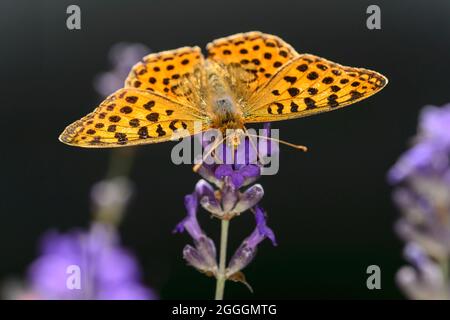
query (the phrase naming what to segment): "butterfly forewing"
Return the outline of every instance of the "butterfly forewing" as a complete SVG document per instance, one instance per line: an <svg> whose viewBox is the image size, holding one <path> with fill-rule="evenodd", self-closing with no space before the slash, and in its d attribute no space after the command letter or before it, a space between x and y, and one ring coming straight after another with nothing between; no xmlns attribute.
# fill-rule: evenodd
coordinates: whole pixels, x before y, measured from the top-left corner
<svg viewBox="0 0 450 320"><path fill-rule="evenodd" d="M202 79L201 75L204 61L200 47L184 47L178 49L161 52L148 55L133 67L125 82L124 86L154 92L186 105L196 106L200 101L199 95L202 84Z"/></svg>
<svg viewBox="0 0 450 320"><path fill-rule="evenodd" d="M282 120L293 118L302 117L343 107L369 97L382 89L387 83L387 79L382 75L374 71L358 68L346 67L319 57L308 54L304 54L295 58L281 69L265 86L260 88L248 103L250 107L244 115L246 122L262 122Z"/></svg>
<svg viewBox="0 0 450 320"><path fill-rule="evenodd" d="M115 147L128 145L145 144L166 141L194 134L194 129L203 130L206 120L202 114L169 99L148 91L129 88L123 88L114 93L104 101L91 113L80 120L68 126L60 136L61 141L68 144L85 147ZM199 123L201 128L195 128L195 123Z"/></svg>
<svg viewBox="0 0 450 320"><path fill-rule="evenodd" d="M258 88L262 86L287 63L298 54L291 46L276 36L265 34L258 32L249 32L247 33L242 33L227 37L218 39L207 45L208 59L222 64L228 67L233 76L247 84L246 88L250 94L255 92Z"/></svg>

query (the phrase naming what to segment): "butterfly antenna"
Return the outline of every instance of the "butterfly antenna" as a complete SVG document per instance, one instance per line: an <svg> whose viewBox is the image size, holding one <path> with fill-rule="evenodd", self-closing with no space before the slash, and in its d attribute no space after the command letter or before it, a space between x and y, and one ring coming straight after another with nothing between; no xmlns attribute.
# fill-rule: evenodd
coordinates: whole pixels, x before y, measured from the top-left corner
<svg viewBox="0 0 450 320"><path fill-rule="evenodd" d="M206 158L214 151L218 148L223 141L225 141L226 137L223 138L213 145L213 146L202 158L200 162L193 167L193 171L196 172L198 171L203 164Z"/></svg>
<svg viewBox="0 0 450 320"><path fill-rule="evenodd" d="M264 139L280 143L294 148L302 151L307 152L308 150L307 146L294 144L286 141L275 138L259 135L247 134L248 136L250 136Z"/></svg>

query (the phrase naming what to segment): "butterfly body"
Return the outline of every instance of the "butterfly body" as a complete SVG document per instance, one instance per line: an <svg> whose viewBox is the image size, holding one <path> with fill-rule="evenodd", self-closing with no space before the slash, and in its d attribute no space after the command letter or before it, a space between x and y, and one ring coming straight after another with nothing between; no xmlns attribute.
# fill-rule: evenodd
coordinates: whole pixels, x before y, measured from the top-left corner
<svg viewBox="0 0 450 320"><path fill-rule="evenodd" d="M226 131L228 129L236 129L243 128L243 124L242 117L238 112L238 110L233 102L230 97L226 97L222 96L222 97L215 99L212 110L212 128L219 129L222 131Z"/></svg>
<svg viewBox="0 0 450 320"><path fill-rule="evenodd" d="M310 54L299 54L287 43L275 36L257 32L247 32L219 39L207 45L208 57L204 58L199 47L186 47L148 55L133 67L125 82L125 87L110 95L90 114L68 126L60 136L60 141L70 145L93 148L104 147L115 147L162 142L191 135L211 129L218 129L224 132L228 129L237 129L241 134L247 123L270 122L298 118L341 108L366 98L381 90L388 82L383 75L369 69L347 67Z"/></svg>
<svg viewBox="0 0 450 320"><path fill-rule="evenodd" d="M207 108L208 115L211 120L211 128L218 129L224 132L227 129L235 129L243 127L242 114L242 107L238 105L238 101L231 86L233 80L220 64L210 61L206 61L204 70L205 70L207 81L205 84L206 88L202 91L207 93L209 97L205 97L205 101L209 101Z"/></svg>

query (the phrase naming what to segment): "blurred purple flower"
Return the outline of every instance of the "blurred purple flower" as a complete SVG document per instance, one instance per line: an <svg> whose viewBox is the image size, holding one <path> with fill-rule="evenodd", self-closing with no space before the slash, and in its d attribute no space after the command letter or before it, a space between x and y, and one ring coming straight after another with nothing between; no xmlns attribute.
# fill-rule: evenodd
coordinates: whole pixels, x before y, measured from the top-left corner
<svg viewBox="0 0 450 320"><path fill-rule="evenodd" d="M50 232L43 237L40 249L40 257L33 262L28 271L28 277L31 289L40 299L51 299L128 300L140 300L155 299L157 295L140 283L141 274L137 263L134 257L120 245L118 236L113 229L101 224L94 224L89 232L84 232L79 230L64 234ZM71 275L70 270L71 266L79 267L80 275L80 289L68 286L68 280Z"/></svg>
<svg viewBox="0 0 450 320"><path fill-rule="evenodd" d="M449 288L447 282L446 284L445 276L440 268L439 264L432 260L428 254L421 247L415 243L408 243L404 250L404 255L406 260L411 263L414 267L408 266L404 266L397 272L396 279L400 287L405 293L409 297L413 299L428 300L436 300L449 299Z"/></svg>
<svg viewBox="0 0 450 320"><path fill-rule="evenodd" d="M449 265L450 261L450 131L448 127L450 120L450 104L440 107L427 106L422 111L419 120L419 129L413 145L397 162L388 173L388 178L391 183L397 186L394 192L394 202L401 209L403 216L395 225L398 234L407 244L405 251L405 257L414 267L404 267L398 272L397 279L399 285L408 297L415 299L450 299Z"/></svg>
<svg viewBox="0 0 450 320"><path fill-rule="evenodd" d="M425 139L433 140L437 143L441 144L447 148L450 148L450 130L448 130L448 125L450 122L450 103L441 107L429 106L424 107L419 120L419 129Z"/></svg>
<svg viewBox="0 0 450 320"><path fill-rule="evenodd" d="M133 194L134 189L133 184L126 176L117 176L116 177L104 179L94 184L91 189L91 199L93 210L95 213L94 219L106 223L117 225L121 222L126 206Z"/></svg>
<svg viewBox="0 0 450 320"><path fill-rule="evenodd" d="M125 42L116 44L109 50L109 58L110 62L113 66L113 70L99 74L94 80L94 87L99 94L104 97L123 87L125 79L126 79L131 68L146 55L152 51L144 45L139 43L126 43Z"/></svg>
<svg viewBox="0 0 450 320"><path fill-rule="evenodd" d="M450 133L448 127L450 119L450 103L441 107L428 106L423 109L420 115L419 120L418 135L414 140L414 144L397 162L389 171L388 178L391 183L398 183L416 174L433 175L449 175Z"/></svg>

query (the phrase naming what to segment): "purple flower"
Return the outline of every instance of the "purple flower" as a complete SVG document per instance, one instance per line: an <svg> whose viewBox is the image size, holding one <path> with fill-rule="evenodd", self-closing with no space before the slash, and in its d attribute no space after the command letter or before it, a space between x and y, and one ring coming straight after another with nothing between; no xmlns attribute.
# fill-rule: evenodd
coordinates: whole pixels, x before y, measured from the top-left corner
<svg viewBox="0 0 450 320"><path fill-rule="evenodd" d="M64 234L50 232L44 236L40 250L40 257L33 262L28 271L29 282L33 291L42 299L93 299L97 300L124 299L129 300L155 299L156 295L149 289L140 284L141 273L134 257L119 244L118 236L112 229L100 224L94 224L89 232L84 232L79 230ZM71 277L79 277L79 279L73 278L74 283L79 283L79 285L70 286Z"/></svg>
<svg viewBox="0 0 450 320"><path fill-rule="evenodd" d="M261 166L254 164L203 164L199 170L199 174L205 179L214 184L219 188L223 186L225 178L229 177L235 188L239 189L240 188L248 185L256 181L260 177L261 173Z"/></svg>
<svg viewBox="0 0 450 320"><path fill-rule="evenodd" d="M450 116L450 104L440 107L426 106L420 114L419 131L415 140L415 144L403 155L399 159L389 172L388 176L390 183L399 183L411 176L418 175L445 175L449 173L450 151L450 131L448 127Z"/></svg>
<svg viewBox="0 0 450 320"><path fill-rule="evenodd" d="M435 154L435 146L431 144L427 143L419 143L413 147L403 155L391 169L388 174L389 181L393 184L400 182L407 178L409 176L417 172L426 172L432 166L433 166Z"/></svg>
<svg viewBox="0 0 450 320"><path fill-rule="evenodd" d="M268 158L279 150L270 140L262 139L256 142L245 136L236 149L232 148L225 142L220 144L213 152L209 149L216 140L208 141L206 135L202 135L200 141L207 155L198 171L202 178L196 185L194 193L185 197L185 205L188 216L174 228L176 232L188 231L194 242L194 246L186 245L183 251L183 258L192 266L204 273L217 278L217 284L216 298L220 298L221 287L219 283L229 280L241 282L250 287L241 271L252 261L256 254L257 246L267 237L276 245L274 232L267 226L264 212L258 205L264 194L263 188L260 184L250 185L259 178ZM233 256L227 269L224 254L220 254L220 269L216 259L216 248L212 240L206 236L199 224L197 218L197 212L199 205L213 216L222 220L222 236L227 234L229 220L248 210L252 210L255 215L256 227L252 234L245 240ZM270 137L270 126L266 125L262 137ZM221 238L221 245L226 246L227 239Z"/></svg>
<svg viewBox="0 0 450 320"><path fill-rule="evenodd" d="M231 259L228 267L227 272L228 277L229 277L243 269L254 259L257 250L257 246L266 238L270 239L273 245L276 246L277 245L274 232L268 227L266 222L265 213L262 208L256 205L255 210L256 227L249 237L246 238L237 250Z"/></svg>
<svg viewBox="0 0 450 320"><path fill-rule="evenodd" d="M432 260L422 248L414 243L408 243L404 250L405 257L414 267L408 266L404 266L397 272L396 279L398 284L408 297L413 299L430 300L446 300L450 299L450 294L448 286L445 281L444 275L439 264Z"/></svg>
<svg viewBox="0 0 450 320"><path fill-rule="evenodd" d="M183 258L192 266L201 272L205 273L211 276L216 276L218 268L216 260L216 251L214 243L210 238L206 237L202 237L195 241L194 240L195 247L190 245L186 245L183 250Z"/></svg>
<svg viewBox="0 0 450 320"><path fill-rule="evenodd" d="M235 166L224 164L220 164L215 170L214 174L217 179L223 179L226 177L230 177L233 184L236 188L240 188L242 186L247 185L255 180L260 176L260 167L256 165L235 165Z"/></svg>
<svg viewBox="0 0 450 320"><path fill-rule="evenodd" d="M439 142L447 148L450 148L450 130L448 129L448 125L450 122L450 103L441 107L430 106L426 106L421 113L419 121L420 122L419 127L420 133L424 139L434 140L437 142Z"/></svg>
<svg viewBox="0 0 450 320"><path fill-rule="evenodd" d="M187 217L180 222L175 228L174 232L183 232L186 230L193 239L195 247L188 245L186 245L183 251L183 257L189 264L204 273L215 274L217 270L216 253L216 249L213 241L204 233L199 224L197 219L198 201L198 194L206 193L204 195L206 198L212 190L201 180L196 187L197 191L192 194L185 196L185 205L187 212Z"/></svg>
<svg viewBox="0 0 450 320"><path fill-rule="evenodd" d="M258 206L255 207L256 230L252 234L247 240L250 246L256 247L261 241L267 238L271 241L274 246L277 246L277 244L274 233L271 229L267 227L265 215L266 215L262 208Z"/></svg>
<svg viewBox="0 0 450 320"><path fill-rule="evenodd" d="M272 141L266 139L263 137L270 137L270 124L266 123L258 140L254 137L241 136L240 143L235 151L226 141L222 143L215 149L215 153L208 156L199 171L199 173L202 177L220 188L222 185L225 177L230 177L232 182L236 188L246 186L256 181L260 177L264 167L272 156L279 152L278 145ZM208 140L209 135L205 134L200 138L205 151L214 142Z"/></svg>
<svg viewBox="0 0 450 320"><path fill-rule="evenodd" d="M253 185L243 192L240 192L229 179L224 179L223 187L219 191L219 196L218 198L210 196L199 195L201 206L216 217L222 218L226 217L228 219L240 214L256 205L262 198L264 194L264 190L260 184ZM211 189L213 188L204 180L200 180L200 183L204 184L208 184Z"/></svg>
<svg viewBox="0 0 450 320"><path fill-rule="evenodd" d="M192 238L195 240L199 239L203 234L203 232L200 227L196 216L198 204L197 196L194 192L194 194L186 195L185 198L185 206L188 214L186 218L176 226L174 232L182 232L186 229Z"/></svg>
<svg viewBox="0 0 450 320"><path fill-rule="evenodd" d="M388 173L388 180L397 186L394 192L394 201L402 212L403 216L396 224L396 233L408 244L405 248L405 257L415 268L407 266L399 270L397 277L398 284L408 297L415 299L450 299L450 289L448 265L450 258L450 133L448 126L450 119L450 104L440 108L428 106L421 112L418 133L414 140L415 144L401 157Z"/></svg>

